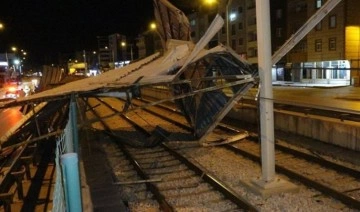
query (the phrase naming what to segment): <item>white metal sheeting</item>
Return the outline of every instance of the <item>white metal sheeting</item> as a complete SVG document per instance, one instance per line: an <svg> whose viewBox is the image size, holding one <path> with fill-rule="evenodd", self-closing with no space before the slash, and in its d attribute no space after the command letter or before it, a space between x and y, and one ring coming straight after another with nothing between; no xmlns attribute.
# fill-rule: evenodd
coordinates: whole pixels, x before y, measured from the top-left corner
<svg viewBox="0 0 360 212"><path fill-rule="evenodd" d="M164 55L162 56L158 53L124 67L117 69L111 70L100 75L68 83L55 88L51 89L23 98L19 98L15 101L19 103L40 100L44 101L45 98L59 97L71 94L83 93L104 88L126 88L132 86L135 82L139 85L147 85L171 82L181 73L187 65L195 61L208 54L224 51L228 51L233 54L234 53L223 46L218 46L209 50L204 49L210 40L221 28L224 22L220 16L217 16L210 27L207 31L202 39L198 42L196 46L190 41L171 40L167 42L168 49ZM180 69L176 74L170 75L168 73L177 69Z"/></svg>

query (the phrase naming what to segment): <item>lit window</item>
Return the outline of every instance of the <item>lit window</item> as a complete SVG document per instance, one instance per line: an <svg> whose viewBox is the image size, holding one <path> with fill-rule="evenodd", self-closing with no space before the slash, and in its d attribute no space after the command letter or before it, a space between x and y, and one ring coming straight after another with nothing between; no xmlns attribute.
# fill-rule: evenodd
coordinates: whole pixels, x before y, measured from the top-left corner
<svg viewBox="0 0 360 212"><path fill-rule="evenodd" d="M329 51L335 51L336 49L336 38L329 38Z"/></svg>
<svg viewBox="0 0 360 212"><path fill-rule="evenodd" d="M196 24L196 20L194 19L190 21L190 25L193 26L197 25Z"/></svg>
<svg viewBox="0 0 360 212"><path fill-rule="evenodd" d="M329 17L329 28L336 28L336 15L333 15Z"/></svg>
<svg viewBox="0 0 360 212"><path fill-rule="evenodd" d="M321 39L317 39L316 41L315 39L315 52L321 52L322 50L322 40Z"/></svg>
<svg viewBox="0 0 360 212"><path fill-rule="evenodd" d="M315 0L315 5L316 9L318 9L322 6L323 2L323 0Z"/></svg>

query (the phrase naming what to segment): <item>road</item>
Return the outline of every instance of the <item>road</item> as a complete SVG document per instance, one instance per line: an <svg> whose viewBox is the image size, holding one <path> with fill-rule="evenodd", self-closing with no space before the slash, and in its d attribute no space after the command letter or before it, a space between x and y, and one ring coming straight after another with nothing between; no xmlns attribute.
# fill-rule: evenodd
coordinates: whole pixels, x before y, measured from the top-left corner
<svg viewBox="0 0 360 212"><path fill-rule="evenodd" d="M6 134L6 132L10 130L13 126L15 126L18 121L22 119L23 115L20 111L19 112L20 107L15 107L11 108L8 108L0 110L0 137L1 137Z"/></svg>

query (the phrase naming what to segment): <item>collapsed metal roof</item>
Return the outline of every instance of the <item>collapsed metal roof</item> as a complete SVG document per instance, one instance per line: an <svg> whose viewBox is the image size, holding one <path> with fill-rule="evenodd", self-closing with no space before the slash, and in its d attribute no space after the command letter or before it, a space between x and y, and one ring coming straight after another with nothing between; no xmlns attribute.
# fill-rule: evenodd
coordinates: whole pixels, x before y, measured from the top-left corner
<svg viewBox="0 0 360 212"><path fill-rule="evenodd" d="M37 114L46 114L49 123L55 124L54 118L59 116L56 112L61 110L52 110L54 105L60 105L67 106L71 96L82 97L105 95L112 93L127 93L131 96L139 96L138 88L156 85L165 85L172 91L173 97L169 100L174 100L179 107L194 130L194 134L202 141L215 127L244 93L256 83L257 71L253 70L250 64L228 47L220 45L211 49L206 49L208 43L223 26L224 21L218 14L204 35L196 45L190 39L190 28L186 18L182 12L165 0L154 0L155 15L161 28L159 33L166 47L165 54L157 53L122 68L111 70L100 75L68 83L27 97L19 98L1 107L45 102L53 107L44 107ZM48 124L45 128L50 130L59 128ZM226 97L225 90L232 92L231 97ZM2 138L2 142L12 138L9 134L6 138ZM58 101L62 104L50 104L54 101ZM36 123L28 118L28 123ZM68 113L62 112L63 117Z"/></svg>

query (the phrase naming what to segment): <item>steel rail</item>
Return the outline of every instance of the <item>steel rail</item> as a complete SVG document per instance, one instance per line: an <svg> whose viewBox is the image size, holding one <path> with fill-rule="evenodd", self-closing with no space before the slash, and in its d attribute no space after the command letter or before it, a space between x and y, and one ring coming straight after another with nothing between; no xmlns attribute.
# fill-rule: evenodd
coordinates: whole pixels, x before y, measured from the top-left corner
<svg viewBox="0 0 360 212"><path fill-rule="evenodd" d="M239 207L248 211L257 211L259 210L246 200L240 196L233 190L230 188L224 183L218 179L214 176L206 172L197 166L182 155L176 151L170 148L167 144L163 143L160 145L167 150L169 152L193 171L198 175L201 176L204 181L205 181L218 191L222 193L225 197L231 201Z"/></svg>
<svg viewBox="0 0 360 212"><path fill-rule="evenodd" d="M280 172L288 176L299 180L299 181L316 189L327 195L339 200L344 203L358 209L360 208L360 201L327 186L312 180L304 176L299 174L279 165L275 165L275 169ZM360 172L356 170L328 161L314 156L285 147L278 144L275 144L276 149L293 155L300 158L313 162L315 162L319 164L330 168L336 171L341 171L339 172L345 173L356 178L359 178ZM240 153L245 156L256 162L261 163L260 157L234 147L229 144L223 146L229 149L232 151ZM237 131L238 130L224 125L220 125L219 127ZM251 140L254 140L254 138L250 137ZM167 107L163 107L164 109L168 109Z"/></svg>
<svg viewBox="0 0 360 212"><path fill-rule="evenodd" d="M311 155L303 152L297 151L293 149L277 144L275 144L275 149L278 150L285 152L289 154L294 155L299 158L301 158L311 162L314 162L326 167L342 173L345 173L356 178L360 179L360 171L344 166L337 164L327 160L325 160L316 156Z"/></svg>
<svg viewBox="0 0 360 212"><path fill-rule="evenodd" d="M257 211L259 210L250 203L244 199L222 182L214 176L204 171L175 150L174 150L164 143L161 143L161 146L164 148L193 171L199 176L200 176L209 184L215 189L219 191L221 193L228 199L234 203L239 207L248 211ZM167 121L174 124L175 123L185 129L191 131L192 129L187 126L173 120L159 113L147 110L145 110L149 112L153 115L158 116Z"/></svg>
<svg viewBox="0 0 360 212"><path fill-rule="evenodd" d="M106 131L106 132L120 148L124 153L128 159L132 164L139 175L144 179L150 179L142 169L138 162L133 158L132 158L130 153L126 150L125 149L122 144L119 143L119 138L114 134L109 126L103 121L98 113L92 107L89 102L83 99L85 103L90 109L93 114L100 120L101 124L105 127ZM153 183L147 182L145 184L149 190L153 193L160 206L163 211L170 212L174 211L174 210L170 204L166 201L164 197Z"/></svg>
<svg viewBox="0 0 360 212"><path fill-rule="evenodd" d="M360 209L360 201L353 198L341 192L336 190L329 187L304 176L284 167L279 165L275 165L275 170L293 179L295 179L307 186L315 189L322 192L322 193L326 195L334 198L338 200L351 207L353 207L357 209ZM224 145L224 149L225 148L232 151L237 154L240 154L260 164L262 159L258 156L243 150L237 148L231 145Z"/></svg>
<svg viewBox="0 0 360 212"><path fill-rule="evenodd" d="M248 211L258 211L258 209L248 202L234 191L214 176L208 173L207 173L197 166L191 162L179 153L176 151L172 149L164 143L161 143L161 146L172 155L177 159L183 163L190 169L193 171L216 190L223 194L226 198L235 204L240 208L244 209ZM101 101L105 104L115 112L116 112L119 111L109 104L105 102ZM141 168L139 164L138 163L134 164L134 165L139 167L140 168ZM159 114L155 113L151 115L155 115L158 116L158 115ZM131 157L131 153L127 153L130 157ZM150 178L146 175L146 180ZM150 133L146 134L150 135ZM159 195L163 196L159 193ZM132 122L135 124L137 123Z"/></svg>

